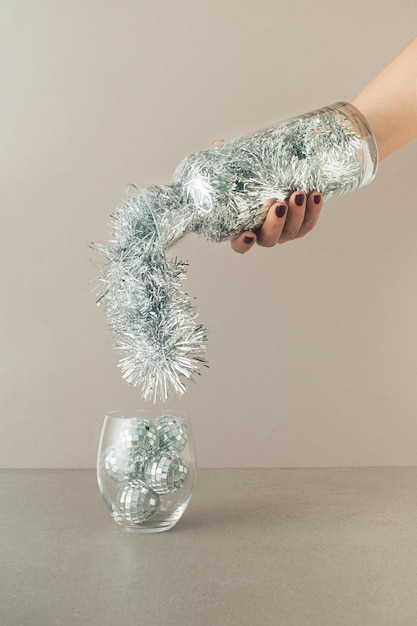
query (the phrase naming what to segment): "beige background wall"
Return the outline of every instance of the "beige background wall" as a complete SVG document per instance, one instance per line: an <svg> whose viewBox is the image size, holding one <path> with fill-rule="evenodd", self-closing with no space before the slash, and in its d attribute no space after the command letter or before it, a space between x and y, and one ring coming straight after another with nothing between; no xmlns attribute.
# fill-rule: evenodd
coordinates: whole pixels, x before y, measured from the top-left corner
<svg viewBox="0 0 417 626"><path fill-rule="evenodd" d="M190 152L209 147L213 139L233 137L338 100L349 100L416 35L416 0L387 1L216 0L66 0L4 0L0 3L1 123L1 386L0 467L93 467L101 424L106 410L143 406L140 395L121 379L102 310L97 310L88 283L96 274L87 243L107 239L109 215L122 198L127 182L143 185L169 182L176 163ZM287 466L414 465L417 461L417 216L414 184L417 170L417 143L412 144L382 164L374 185L326 205L320 225L308 238L269 250L257 249L243 257L232 252L228 244L210 244L190 236L175 251L190 262L187 290L197 297L200 318L210 329L208 352L211 366L178 404L192 414L201 466Z"/></svg>

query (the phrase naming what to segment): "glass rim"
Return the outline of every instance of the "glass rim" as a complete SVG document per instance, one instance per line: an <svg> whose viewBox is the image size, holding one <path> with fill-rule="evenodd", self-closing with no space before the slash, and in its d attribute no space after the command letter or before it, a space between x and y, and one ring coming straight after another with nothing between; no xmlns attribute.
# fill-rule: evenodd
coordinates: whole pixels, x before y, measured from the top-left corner
<svg viewBox="0 0 417 626"><path fill-rule="evenodd" d="M116 419L126 419L142 418L153 419L165 416L177 417L183 419L187 419L189 414L185 411L180 409L171 409L167 408L152 408L144 409L146 408L136 409L118 409L106 412L105 417Z"/></svg>

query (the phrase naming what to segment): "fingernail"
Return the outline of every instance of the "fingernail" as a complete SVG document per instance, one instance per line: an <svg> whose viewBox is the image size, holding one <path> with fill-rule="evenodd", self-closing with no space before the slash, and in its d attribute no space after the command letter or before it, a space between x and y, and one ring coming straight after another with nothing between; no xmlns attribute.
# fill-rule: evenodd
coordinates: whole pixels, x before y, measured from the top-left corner
<svg viewBox="0 0 417 626"><path fill-rule="evenodd" d="M276 215L278 218L282 218L284 215L286 211L286 207L287 208L285 204L281 204L276 207Z"/></svg>
<svg viewBox="0 0 417 626"><path fill-rule="evenodd" d="M295 204L298 206L302 206L304 202L304 193L297 193L295 197Z"/></svg>
<svg viewBox="0 0 417 626"><path fill-rule="evenodd" d="M249 236L245 236L244 239L244 243L247 244L251 244L254 240L254 238Z"/></svg>
<svg viewBox="0 0 417 626"><path fill-rule="evenodd" d="M314 202L315 204L319 204L321 200L321 194L315 194L314 197Z"/></svg>

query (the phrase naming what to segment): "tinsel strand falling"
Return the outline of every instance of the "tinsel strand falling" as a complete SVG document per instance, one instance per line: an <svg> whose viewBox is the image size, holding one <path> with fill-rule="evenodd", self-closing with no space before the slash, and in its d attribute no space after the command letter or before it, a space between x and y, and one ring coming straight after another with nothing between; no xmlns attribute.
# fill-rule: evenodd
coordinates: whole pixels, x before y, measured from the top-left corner
<svg viewBox="0 0 417 626"><path fill-rule="evenodd" d="M149 187L127 197L113 216L112 223L114 240L108 245L95 245L106 258L105 270L97 279L100 284L98 302L104 304L109 326L116 338L115 348L123 353L120 364L124 378L132 385L141 385L144 399L159 397L163 400L185 393L187 382L200 372L200 367L206 364L205 355L206 329L197 320L197 314L188 295L182 289L187 263L178 259L167 259L165 251L189 232L195 232L209 240L218 242L234 238L242 231L256 229L265 218L265 204L269 199L286 200L296 190L321 192L325 199L337 197L370 182L377 171L377 150L372 134L359 112L349 104L339 104L288 120L277 125L228 142L221 147L193 154L184 160L177 168L172 185Z"/></svg>

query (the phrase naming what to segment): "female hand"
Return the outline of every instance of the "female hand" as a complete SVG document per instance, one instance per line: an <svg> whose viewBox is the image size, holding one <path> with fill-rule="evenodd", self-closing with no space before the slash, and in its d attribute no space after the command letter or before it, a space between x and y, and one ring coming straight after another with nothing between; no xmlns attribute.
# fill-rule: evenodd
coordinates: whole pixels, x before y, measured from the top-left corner
<svg viewBox="0 0 417 626"><path fill-rule="evenodd" d="M272 247L278 243L282 243L302 237L312 230L318 221L323 202L323 196L318 192L313 192L306 196L305 192L297 191L290 196L288 203L280 202L275 199L269 200L266 206L268 210L265 220L260 228L255 231L245 231L230 242L234 251L241 253L245 253L252 248L256 241L262 247Z"/></svg>

